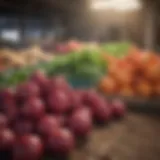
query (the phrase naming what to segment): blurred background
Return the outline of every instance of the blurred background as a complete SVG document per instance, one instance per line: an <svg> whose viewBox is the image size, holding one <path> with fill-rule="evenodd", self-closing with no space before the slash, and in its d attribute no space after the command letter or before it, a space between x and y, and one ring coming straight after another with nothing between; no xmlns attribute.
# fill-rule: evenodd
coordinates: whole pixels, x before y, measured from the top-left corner
<svg viewBox="0 0 160 160"><path fill-rule="evenodd" d="M160 3L159 1L145 0L28 0L24 1L20 0L1 0L0 5L0 42L1 48L8 47L16 48L19 47L26 47L35 44L53 47L55 41L62 41L70 39L76 39L84 41L96 41L100 42L117 41L129 41L137 45L142 48L148 49L159 50L160 38L160 32L159 9Z"/></svg>

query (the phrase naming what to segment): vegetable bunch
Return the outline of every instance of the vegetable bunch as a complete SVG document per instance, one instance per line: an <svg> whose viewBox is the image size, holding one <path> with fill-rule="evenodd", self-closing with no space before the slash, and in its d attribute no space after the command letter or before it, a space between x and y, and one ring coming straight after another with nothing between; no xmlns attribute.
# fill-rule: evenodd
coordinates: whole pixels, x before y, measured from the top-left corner
<svg viewBox="0 0 160 160"><path fill-rule="evenodd" d="M55 59L50 62L44 63L37 64L39 65L30 66L19 69L12 69L8 70L5 72L0 73L0 85L1 87L12 86L24 81L37 69L39 69L43 70L46 74L50 76L54 75L61 74L65 75L66 77L70 79L70 78L85 79L89 80L96 81L102 76L106 73L106 63L102 56L101 56L100 52L87 49L84 49L86 50L71 53L63 56L58 56L54 58Z"/></svg>
<svg viewBox="0 0 160 160"><path fill-rule="evenodd" d="M102 51L107 53L108 54L117 58L120 58L125 56L128 55L129 50L131 46L130 43L126 42L122 42L124 43L110 43L101 45L100 47Z"/></svg>

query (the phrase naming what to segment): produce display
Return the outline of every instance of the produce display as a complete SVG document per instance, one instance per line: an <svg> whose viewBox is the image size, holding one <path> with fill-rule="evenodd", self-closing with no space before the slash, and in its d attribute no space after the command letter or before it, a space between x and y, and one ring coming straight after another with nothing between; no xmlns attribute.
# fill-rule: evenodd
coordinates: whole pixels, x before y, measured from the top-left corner
<svg viewBox="0 0 160 160"><path fill-rule="evenodd" d="M122 57L128 54L128 51L133 45L127 42L115 43L107 43L101 44L94 42L86 42L84 43L79 41L73 40L63 43L61 43L56 45L55 51L59 53L68 53L80 51L84 49L88 49L92 50L92 52L98 51L100 52L104 52L110 55L114 56L118 58Z"/></svg>
<svg viewBox="0 0 160 160"><path fill-rule="evenodd" d="M84 49L85 50L88 50L93 53L97 52L100 53L105 52L108 54L110 54L116 57L121 57L126 55L128 50L131 45L128 43L114 43L108 44L88 43L84 43L77 41L73 40L63 43L61 43L57 44L54 51L50 51L52 53L47 53L44 51L38 46L34 46L30 48L17 51L18 50L5 49L1 49L0 52L0 69L1 71L5 70L9 68L19 68L37 64L37 63L42 62L47 62L52 60L53 58L53 52L56 54L61 55L61 53L66 53L62 55L71 54L72 52L77 53L82 53Z"/></svg>
<svg viewBox="0 0 160 160"><path fill-rule="evenodd" d="M6 151L11 153L13 160L33 160L46 159L46 156L52 159L55 155L68 155L73 152L80 140L88 138L94 129L94 124L104 124L108 123L115 118L120 118L124 116L126 111L126 105L122 100L115 98L111 100L106 99L108 95L128 97L138 97L148 99L154 97L160 97L160 57L154 53L143 52L138 48L128 43L112 43L108 44L86 43L82 43L75 41L70 41L56 46L57 53L65 53L59 57L59 55L53 56L45 53L37 47L23 51L19 54L7 51L3 51L0 57L1 68L5 67L10 68L0 73L0 153Z"/></svg>
<svg viewBox="0 0 160 160"><path fill-rule="evenodd" d="M101 91L107 95L120 95L132 97L134 96L141 97L156 97L160 95L160 68L160 59L158 55L151 53L143 53L141 50L127 42L123 43L111 43L107 44L89 43L84 43L76 41L71 41L60 44L58 49L67 48L64 56L58 56L58 55L53 58L51 55L47 55L45 62L36 64L37 62L33 59L38 59L43 52L38 48L36 47L32 49L26 50L24 54L17 54L17 56L23 56L27 64L20 68L12 68L0 73L0 88L3 88L17 85L22 82L27 80L34 71L38 69L42 69L48 76L58 75L61 74L65 76L68 81L73 87L77 88L87 88L98 87ZM14 57L14 54L9 54ZM28 55L28 59L26 58Z"/></svg>
<svg viewBox="0 0 160 160"><path fill-rule="evenodd" d="M37 46L34 46L28 49L24 49L20 51L13 50L9 49L4 49L0 51L0 69L3 70L7 68L18 68L26 66L38 64L36 63L41 62L45 62L49 61L53 59L53 55L45 53Z"/></svg>
<svg viewBox="0 0 160 160"><path fill-rule="evenodd" d="M20 69L11 69L7 71L3 72L0 73L0 87L13 86L27 79L31 73L32 73L37 69L43 69L47 75L52 76L58 74L62 74L66 76L69 81L81 81L79 82L85 81L84 83L88 81L88 84L92 85L96 85L97 81L106 73L107 65L107 64L101 55L98 51L93 51L89 49L79 51L70 53L63 56L57 56L52 59L52 61L45 63L41 63L37 65L27 66L29 67L23 67Z"/></svg>
<svg viewBox="0 0 160 160"><path fill-rule="evenodd" d="M84 46L84 44L81 44L83 43L75 40L73 40L63 43L61 43L57 44L55 50L57 51L55 52L62 53L67 53L75 51L80 51Z"/></svg>
<svg viewBox="0 0 160 160"><path fill-rule="evenodd" d="M72 52L72 53L62 57L56 57L53 63L53 66L49 67L51 68L47 70L49 75L58 74L60 73L66 75L67 78L70 79L74 79L77 81L81 80L90 81L95 85L98 80L106 73L107 68L107 64L101 55L102 54L97 51L93 51L89 49L85 49L78 52Z"/></svg>
<svg viewBox="0 0 160 160"><path fill-rule="evenodd" d="M124 42L120 43L111 43L103 44L99 45L100 50L107 54L108 55L113 56L117 58L120 58L125 56L129 53L130 49L134 47L134 46L127 42Z"/></svg>
<svg viewBox="0 0 160 160"><path fill-rule="evenodd" d="M101 94L94 90L74 89L69 85L64 77L60 76L49 77L40 71L36 71L29 76L28 80L15 86L15 88L6 88L0 91L0 97L1 101L0 110L0 151L10 151L14 160L39 160L45 153L49 153L53 156L59 154L67 155L73 151L79 138L84 138L89 136L93 129L94 121L101 123L107 123L115 117L123 117L125 113L125 105L122 101L115 99L111 101L107 101Z"/></svg>
<svg viewBox="0 0 160 160"><path fill-rule="evenodd" d="M108 63L108 72L106 75L101 81L99 85L100 90L107 95L115 95L120 94L118 95L133 97L131 96L140 97L146 97L144 98L153 97L159 97L160 95L160 57L157 55L153 53L143 53L143 52L136 49L132 49L130 53L126 56L124 58L118 59L114 57L106 55L104 56Z"/></svg>

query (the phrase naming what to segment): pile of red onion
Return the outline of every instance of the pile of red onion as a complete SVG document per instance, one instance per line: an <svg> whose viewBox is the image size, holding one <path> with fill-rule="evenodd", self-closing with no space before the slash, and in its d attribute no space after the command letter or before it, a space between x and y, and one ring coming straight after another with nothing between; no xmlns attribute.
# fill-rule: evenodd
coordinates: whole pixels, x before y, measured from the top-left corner
<svg viewBox="0 0 160 160"><path fill-rule="evenodd" d="M74 150L78 137L88 137L93 129L94 121L101 123L108 123L115 117L123 117L125 112L125 104L121 101L116 99L111 102L107 101L104 97L94 90L77 90L72 88L67 82L64 77L60 76L49 78L41 71L38 71L32 75L28 81L22 84L18 85L14 91L10 88L3 89L0 93L1 102L0 109L0 151L11 151L14 160L37 160L41 158L46 151L53 154L68 154Z"/></svg>

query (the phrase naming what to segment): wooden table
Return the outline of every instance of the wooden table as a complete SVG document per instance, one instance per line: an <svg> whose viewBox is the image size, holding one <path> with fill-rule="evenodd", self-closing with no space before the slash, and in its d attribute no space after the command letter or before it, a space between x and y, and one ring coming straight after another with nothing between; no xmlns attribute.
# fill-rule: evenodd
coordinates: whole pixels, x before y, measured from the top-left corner
<svg viewBox="0 0 160 160"><path fill-rule="evenodd" d="M71 157L72 160L160 160L160 116L142 114L132 113L128 113L128 114L123 120L119 121L115 121L110 124L108 126L100 128L96 128L92 134L90 139L81 149L77 149L73 154Z"/></svg>

